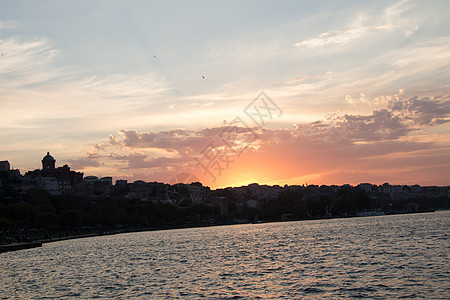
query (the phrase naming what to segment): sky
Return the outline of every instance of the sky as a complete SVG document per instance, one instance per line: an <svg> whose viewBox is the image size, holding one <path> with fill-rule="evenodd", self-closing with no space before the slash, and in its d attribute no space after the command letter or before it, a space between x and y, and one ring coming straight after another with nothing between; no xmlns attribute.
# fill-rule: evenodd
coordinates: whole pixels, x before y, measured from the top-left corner
<svg viewBox="0 0 450 300"><path fill-rule="evenodd" d="M158 1L120 0L109 1L49 0L38 1L0 0L0 160L6 160L22 173L41 168L41 160L48 151L55 158L57 167L66 164L85 175L110 176L116 179L155 181L169 183L199 181L212 188L247 185L253 183L274 185L388 183L395 184L450 185L450 17L450 1Z"/></svg>

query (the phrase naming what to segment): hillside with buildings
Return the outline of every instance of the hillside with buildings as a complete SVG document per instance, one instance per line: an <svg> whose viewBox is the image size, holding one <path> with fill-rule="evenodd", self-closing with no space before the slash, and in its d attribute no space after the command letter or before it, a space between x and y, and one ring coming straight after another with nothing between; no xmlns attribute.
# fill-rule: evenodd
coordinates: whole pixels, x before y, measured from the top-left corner
<svg viewBox="0 0 450 300"><path fill-rule="evenodd" d="M167 228L239 223L347 217L419 212L450 208L450 187L407 185L399 185L362 183L356 186L346 185L341 186L293 185L277 186L260 185L256 183L246 186L212 190L198 182L187 184L182 183L170 184L155 182L117 180L114 185L111 177L86 176L82 173L71 170L69 166L56 167L56 161L48 152L42 160L42 168L22 174L17 170L11 169L9 161L0 161L0 230L4 236L16 232L40 231L44 230L77 232L81 229L102 232L115 228Z"/></svg>

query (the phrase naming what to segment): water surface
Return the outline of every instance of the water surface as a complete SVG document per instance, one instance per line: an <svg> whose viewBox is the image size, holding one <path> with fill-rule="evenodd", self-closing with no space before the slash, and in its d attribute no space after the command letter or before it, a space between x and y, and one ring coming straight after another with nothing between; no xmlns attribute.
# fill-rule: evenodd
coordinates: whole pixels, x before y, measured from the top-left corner
<svg viewBox="0 0 450 300"><path fill-rule="evenodd" d="M380 299L407 298L450 299L449 233L450 211L434 213L277 223L255 224L144 232L70 240L46 244L38 248L0 254L1 299L18 298L77 298L82 299L103 298L180 299L227 299L232 298L255 299L320 299L363 298Z"/></svg>

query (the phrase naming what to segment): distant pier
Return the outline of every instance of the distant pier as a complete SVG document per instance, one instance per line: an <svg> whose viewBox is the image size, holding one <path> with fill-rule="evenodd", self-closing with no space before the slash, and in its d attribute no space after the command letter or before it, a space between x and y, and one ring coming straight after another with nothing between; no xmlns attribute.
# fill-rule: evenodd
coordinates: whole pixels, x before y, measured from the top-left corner
<svg viewBox="0 0 450 300"><path fill-rule="evenodd" d="M32 242L30 243L18 243L12 244L0 245L0 253L8 252L11 251L15 251L20 250L33 248L40 247L42 246L42 242Z"/></svg>

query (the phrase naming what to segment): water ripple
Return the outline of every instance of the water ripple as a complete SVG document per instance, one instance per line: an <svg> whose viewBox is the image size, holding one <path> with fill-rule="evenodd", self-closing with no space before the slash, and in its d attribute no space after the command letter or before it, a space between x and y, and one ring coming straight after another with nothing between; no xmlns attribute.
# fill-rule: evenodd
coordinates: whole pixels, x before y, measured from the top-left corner
<svg viewBox="0 0 450 300"><path fill-rule="evenodd" d="M19 298L42 299L68 298L93 299L139 298L146 299L316 299L369 298L373 299L414 298L450 299L449 274L449 239L450 212L438 212L430 214L425 214L280 223L255 224L135 233L63 241L47 244L40 248L5 253L0 256L2 291L1 299Z"/></svg>

